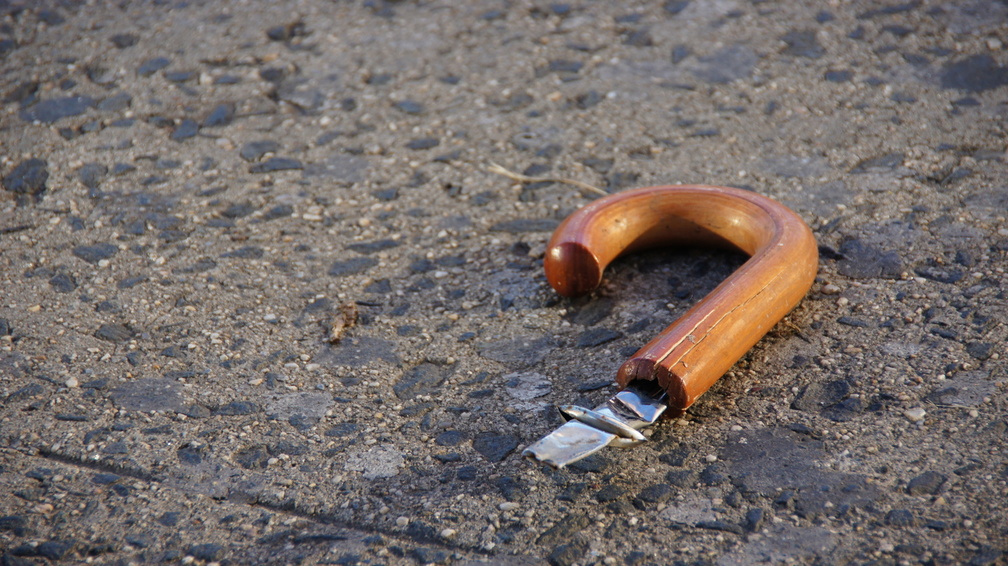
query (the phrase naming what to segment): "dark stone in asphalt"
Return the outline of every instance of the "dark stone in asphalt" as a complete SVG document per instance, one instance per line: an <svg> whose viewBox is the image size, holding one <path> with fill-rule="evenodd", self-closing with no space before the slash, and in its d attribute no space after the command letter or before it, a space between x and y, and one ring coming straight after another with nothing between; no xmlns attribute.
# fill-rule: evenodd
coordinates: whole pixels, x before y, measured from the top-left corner
<svg viewBox="0 0 1008 566"><path fill-rule="evenodd" d="M77 284L72 275L64 273L58 273L49 280L49 284L58 292L63 293L69 293L77 288Z"/></svg>
<svg viewBox="0 0 1008 566"><path fill-rule="evenodd" d="M362 427L356 423L351 423L339 423L330 428L325 432L325 436L329 437L344 438L355 435Z"/></svg>
<svg viewBox="0 0 1008 566"><path fill-rule="evenodd" d="M824 72L824 79L828 81L837 83L848 82L853 78L853 72L849 70L832 70Z"/></svg>
<svg viewBox="0 0 1008 566"><path fill-rule="evenodd" d="M131 33L114 34L109 38L110 42L118 49L124 49L136 45L139 40L139 36Z"/></svg>
<svg viewBox="0 0 1008 566"><path fill-rule="evenodd" d="M75 256L89 263L96 264L104 259L109 259L118 253L118 247L110 243L100 243L92 245L83 245L75 247L72 252Z"/></svg>
<svg viewBox="0 0 1008 566"><path fill-rule="evenodd" d="M148 277L144 275L128 277L117 282L116 287L119 289L129 289L147 281Z"/></svg>
<svg viewBox="0 0 1008 566"><path fill-rule="evenodd" d="M873 326L869 323L861 319L847 316L842 316L837 319L838 323L843 325L848 326L859 328L863 328Z"/></svg>
<svg viewBox="0 0 1008 566"><path fill-rule="evenodd" d="M389 295L393 290L389 279L383 278L384 279L375 280L364 288L364 293L383 295Z"/></svg>
<svg viewBox="0 0 1008 566"><path fill-rule="evenodd" d="M249 170L252 173L267 173L286 170L299 170L303 169L302 163L297 159L282 157L271 157L265 161L251 166Z"/></svg>
<svg viewBox="0 0 1008 566"><path fill-rule="evenodd" d="M407 99L397 102L394 106L399 110L407 114L418 115L423 113L424 109L423 105L416 101Z"/></svg>
<svg viewBox="0 0 1008 566"><path fill-rule="evenodd" d="M235 112L235 105L230 103L223 103L214 107L207 115L202 124L202 127L220 127L229 125L233 121Z"/></svg>
<svg viewBox="0 0 1008 566"><path fill-rule="evenodd" d="M898 527L911 527L915 525L916 520L912 511L904 509L895 509L890 511L886 514L885 521L887 525Z"/></svg>
<svg viewBox="0 0 1008 566"><path fill-rule="evenodd" d="M173 131L169 138L175 141L183 141L196 136L199 131L199 126L197 122L191 119L183 119Z"/></svg>
<svg viewBox="0 0 1008 566"><path fill-rule="evenodd" d="M928 471L910 480L907 486L907 493L911 495L935 495L940 491L946 480L946 476L934 471Z"/></svg>
<svg viewBox="0 0 1008 566"><path fill-rule="evenodd" d="M457 430L448 430L439 434L435 438L435 443L439 446L445 446L447 447L456 446L462 443L466 439L465 434Z"/></svg>
<svg viewBox="0 0 1008 566"><path fill-rule="evenodd" d="M212 414L224 416L243 416L259 412L259 407L256 403L249 401L233 401L212 411Z"/></svg>
<svg viewBox="0 0 1008 566"><path fill-rule="evenodd" d="M649 30L645 28L631 31L624 36L623 43L625 45L636 47L649 47L654 45L654 40Z"/></svg>
<svg viewBox="0 0 1008 566"><path fill-rule="evenodd" d="M569 307L565 319L571 323L586 326L594 326L608 317L612 313L614 306L614 301L609 298L600 297L576 307Z"/></svg>
<svg viewBox="0 0 1008 566"><path fill-rule="evenodd" d="M572 566L580 563L582 559L590 548L589 541L582 539L575 540L558 546L548 555L548 561L551 566Z"/></svg>
<svg viewBox="0 0 1008 566"><path fill-rule="evenodd" d="M240 203L233 203L220 212L221 216L232 219L242 218L251 214L257 210L255 206L248 202L244 202Z"/></svg>
<svg viewBox="0 0 1008 566"><path fill-rule="evenodd" d="M427 363L422 363L405 372L393 385L393 390L398 398L405 400L413 399L418 395L429 395L437 393L439 386L446 380L445 370L433 364Z"/></svg>
<svg viewBox="0 0 1008 566"><path fill-rule="evenodd" d="M367 242L361 242L347 245L346 248L359 253L366 254L370 254L380 252L400 246L401 242L397 240L387 239L383 239Z"/></svg>
<svg viewBox="0 0 1008 566"><path fill-rule="evenodd" d="M157 522L164 526L169 527L175 527L178 523L181 517L181 512L166 512L160 516L157 520Z"/></svg>
<svg viewBox="0 0 1008 566"><path fill-rule="evenodd" d="M108 97L97 104L97 109L102 111L111 112L118 112L126 109L130 107L132 103L132 97L129 93L121 92Z"/></svg>
<svg viewBox="0 0 1008 566"><path fill-rule="evenodd" d="M378 264L378 260L373 258L362 256L334 262L328 271L328 275L338 277L358 274L366 271Z"/></svg>
<svg viewBox="0 0 1008 566"><path fill-rule="evenodd" d="M818 412L827 407L837 404L848 396L850 392L850 384L844 380L836 380L825 383L815 382L805 386L792 403L792 408L799 410L811 412Z"/></svg>
<svg viewBox="0 0 1008 566"><path fill-rule="evenodd" d="M114 483L120 480L122 476L112 473L97 473L92 478L92 483L99 485L109 485Z"/></svg>
<svg viewBox="0 0 1008 566"><path fill-rule="evenodd" d="M674 495L674 492L671 485L662 483L649 486L641 490L637 497L640 501L651 504L658 503L664 503Z"/></svg>
<svg viewBox="0 0 1008 566"><path fill-rule="evenodd" d="M29 532L27 527L28 523L23 515L9 515L0 517L0 531L8 531L19 537L25 537Z"/></svg>
<svg viewBox="0 0 1008 566"><path fill-rule="evenodd" d="M536 544L547 547L571 540L578 533L589 526L592 520L586 515L572 513L559 521L553 526L539 536Z"/></svg>
<svg viewBox="0 0 1008 566"><path fill-rule="evenodd" d="M903 262L898 252L881 250L874 246L860 239L855 239L846 240L840 247L840 253L845 257L837 263L838 271L843 275L856 279L880 278L887 279L899 279L903 271Z"/></svg>
<svg viewBox="0 0 1008 566"><path fill-rule="evenodd" d="M580 348L586 348L598 346L604 344L622 337L622 333L610 329L595 327L587 330L578 335L576 339L576 346Z"/></svg>
<svg viewBox="0 0 1008 566"><path fill-rule="evenodd" d="M4 189L19 195L34 196L38 199L46 189L46 183L49 177L47 161L37 158L31 158L21 162L2 178L2 182Z"/></svg>
<svg viewBox="0 0 1008 566"><path fill-rule="evenodd" d="M784 504L793 503L811 517L825 509L827 501L832 504L831 513L845 506L865 506L878 498L880 494L877 488L868 484L862 475L830 471L819 467L819 461L825 457L823 442L782 429L763 429L735 433L721 455L731 481L746 498L754 496L775 497ZM783 493L791 493L787 498L779 497Z"/></svg>
<svg viewBox="0 0 1008 566"><path fill-rule="evenodd" d="M698 475L696 471L689 469L673 469L665 474L665 480L671 485L684 489L691 489L697 483Z"/></svg>
<svg viewBox="0 0 1008 566"><path fill-rule="evenodd" d="M164 378L140 378L133 381L127 382L110 392L109 397L120 407L128 410L143 411L182 411L184 406L182 400L182 384L175 380Z"/></svg>
<svg viewBox="0 0 1008 566"><path fill-rule="evenodd" d="M863 411L863 404L860 398L849 398L824 409L821 414L825 417L835 422L846 422L851 420Z"/></svg>
<svg viewBox="0 0 1008 566"><path fill-rule="evenodd" d="M418 564L447 564L450 556L446 551L439 549L434 549L426 547L416 547L411 550L409 554ZM410 535L422 540L435 538L434 533L427 533L426 531L420 535ZM411 524L408 530L415 525ZM415 527L413 530L416 531Z"/></svg>
<svg viewBox="0 0 1008 566"><path fill-rule="evenodd" d="M751 532L757 532L762 528L765 517L764 509L756 507L758 508L753 508L748 511L745 516L745 529Z"/></svg>
<svg viewBox="0 0 1008 566"><path fill-rule="evenodd" d="M916 274L927 279L947 284L953 284L961 280L965 275L964 271L957 269L945 269L933 266L922 266L914 269Z"/></svg>
<svg viewBox="0 0 1008 566"><path fill-rule="evenodd" d="M697 528L727 532L739 535L744 534L744 529L740 526L736 524L727 522L720 520L711 520L707 521L699 521L696 525Z"/></svg>
<svg viewBox="0 0 1008 566"><path fill-rule="evenodd" d="M294 38L309 35L309 31L303 22L298 21L282 25L275 26L266 30L267 37L272 41L289 41Z"/></svg>
<svg viewBox="0 0 1008 566"><path fill-rule="evenodd" d="M628 494L626 488L621 485L615 484L608 484L595 493L594 498L601 503L607 503L624 497Z"/></svg>
<svg viewBox="0 0 1008 566"><path fill-rule="evenodd" d="M358 183L364 181L370 164L367 158L358 156L342 154L336 154L326 157L323 161L307 164L304 169L304 177L320 177L339 181L346 184Z"/></svg>
<svg viewBox="0 0 1008 566"><path fill-rule="evenodd" d="M725 84L749 77L752 73L760 59L759 55L750 47L742 44L735 44L720 49L709 56L699 58L696 68L691 69L692 74L702 80L717 84Z"/></svg>
<svg viewBox="0 0 1008 566"><path fill-rule="evenodd" d="M973 342L969 342L966 346L967 353L977 360L986 360L990 358L994 347L994 343L988 342L979 342L975 341Z"/></svg>
<svg viewBox="0 0 1008 566"><path fill-rule="evenodd" d="M506 339L483 343L477 346L480 355L489 359L508 365L521 367L535 365L542 361L548 353L555 349L557 343L551 336L543 336L537 338L527 337L510 340Z"/></svg>
<svg viewBox="0 0 1008 566"><path fill-rule="evenodd" d="M282 204L273 207L268 210L261 216L261 220L265 222L266 221L274 220L287 217L294 213L292 205Z"/></svg>
<svg viewBox="0 0 1008 566"><path fill-rule="evenodd" d="M999 561L1004 555L1003 551L993 547L984 545L973 555L968 563L968 566L992 566L999 563Z"/></svg>
<svg viewBox="0 0 1008 566"><path fill-rule="evenodd" d="M156 57L143 61L137 69L137 74L141 76L148 76L152 75L158 71L163 69L170 65L171 61L167 58L163 57Z"/></svg>
<svg viewBox="0 0 1008 566"><path fill-rule="evenodd" d="M50 560L62 560L68 556L77 544L76 540L49 540L38 545L37 550L37 555Z"/></svg>
<svg viewBox="0 0 1008 566"><path fill-rule="evenodd" d="M280 144L272 140L261 140L245 143L241 148L239 154L241 158L247 161L253 162L257 161L267 153L274 153L280 149Z"/></svg>
<svg viewBox="0 0 1008 566"><path fill-rule="evenodd" d="M515 435L489 432L483 432L476 435L472 443L474 449L488 461L493 463L502 461L506 457L518 446L519 440Z"/></svg>
<svg viewBox="0 0 1008 566"><path fill-rule="evenodd" d="M237 451L232 455L232 459L241 466L246 469L263 469L267 467L270 456L265 446L261 445L251 445Z"/></svg>
<svg viewBox="0 0 1008 566"><path fill-rule="evenodd" d="M91 162L86 163L77 170L78 177L83 185L89 189L97 189L105 177L108 173L108 168L104 165L99 163Z"/></svg>
<svg viewBox="0 0 1008 566"><path fill-rule="evenodd" d="M34 105L20 111L20 117L27 122L39 122L47 124L51 124L63 118L78 116L94 105L94 99L84 96L69 96L41 101Z"/></svg>
<svg viewBox="0 0 1008 566"><path fill-rule="evenodd" d="M338 366L361 367L371 362L380 360L394 364L399 362L399 357L395 354L393 342L383 339L361 336L342 340L337 347L324 347L315 359L319 363L326 366Z"/></svg>
<svg viewBox="0 0 1008 566"><path fill-rule="evenodd" d="M122 343L134 338L134 332L124 325L118 324L103 324L95 333L95 337L114 343Z"/></svg>
<svg viewBox="0 0 1008 566"><path fill-rule="evenodd" d="M184 83L193 80L198 75L192 71L166 71L163 76L167 81L175 83Z"/></svg>
<svg viewBox="0 0 1008 566"><path fill-rule="evenodd" d="M559 220L549 219L517 219L495 223L490 229L490 231L511 233L513 234L535 232L552 232L559 224Z"/></svg>
<svg viewBox="0 0 1008 566"><path fill-rule="evenodd" d="M40 384L31 384L20 388L9 394L5 399L4 404L21 401L33 398L45 392L45 390Z"/></svg>
<svg viewBox="0 0 1008 566"><path fill-rule="evenodd" d="M1008 84L1008 66L999 66L992 56L984 54L970 56L964 59L947 63L944 66L940 81L942 88L963 90L970 92L980 92L1001 87Z"/></svg>
<svg viewBox="0 0 1008 566"><path fill-rule="evenodd" d="M787 45L783 53L787 55L816 59L822 57L826 51L818 42L815 30L793 30L780 37Z"/></svg>
<svg viewBox="0 0 1008 566"><path fill-rule="evenodd" d="M206 562L211 562L219 560L223 555L225 549L222 545L214 543L207 543L191 546L188 550L187 554L198 560Z"/></svg>
<svg viewBox="0 0 1008 566"><path fill-rule="evenodd" d="M726 466L722 463L715 463L705 467L700 473L698 477L699 482L703 485L710 486L719 485L725 482L728 478L726 474Z"/></svg>
<svg viewBox="0 0 1008 566"><path fill-rule="evenodd" d="M864 159L858 163L851 169L851 173L858 174L862 173L890 171L902 166L905 159L905 154L898 152L894 152L883 155Z"/></svg>
<svg viewBox="0 0 1008 566"><path fill-rule="evenodd" d="M281 100L290 104L307 113L313 113L319 110L327 97L318 82L302 78L291 78L281 81L276 90L276 97Z"/></svg>
<svg viewBox="0 0 1008 566"><path fill-rule="evenodd" d="M425 138L420 138L409 141L405 145L406 149L417 150L424 150L434 148L441 144L439 138L427 137Z"/></svg>
<svg viewBox="0 0 1008 566"><path fill-rule="evenodd" d="M548 62L548 68L550 72L563 73L576 73L580 71L583 66L583 63L578 61L558 59L556 60L552 60Z"/></svg>

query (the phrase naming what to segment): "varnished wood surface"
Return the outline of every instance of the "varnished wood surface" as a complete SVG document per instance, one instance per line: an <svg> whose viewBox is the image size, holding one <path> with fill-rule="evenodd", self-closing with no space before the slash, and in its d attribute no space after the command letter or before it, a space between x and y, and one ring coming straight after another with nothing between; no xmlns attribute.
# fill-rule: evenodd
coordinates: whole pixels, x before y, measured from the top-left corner
<svg viewBox="0 0 1008 566"><path fill-rule="evenodd" d="M815 239L805 222L786 206L753 192L724 187L684 185L648 187L614 194L595 201L576 211L557 228L546 249L545 266L548 281L558 293L572 298L592 291L601 281L604 268L618 256L638 250L668 246L712 246L738 249L751 257L705 297L619 367L617 380L622 387L635 380L656 380L669 393L670 415L681 414L802 299L812 284L818 269L818 253Z"/></svg>

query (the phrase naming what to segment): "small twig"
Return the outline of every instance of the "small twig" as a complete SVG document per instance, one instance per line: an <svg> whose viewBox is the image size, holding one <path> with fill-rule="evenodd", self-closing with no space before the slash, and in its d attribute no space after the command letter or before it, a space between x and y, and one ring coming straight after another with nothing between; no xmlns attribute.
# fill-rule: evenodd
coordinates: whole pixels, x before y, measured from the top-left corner
<svg viewBox="0 0 1008 566"><path fill-rule="evenodd" d="M572 179L563 178L541 177L531 177L511 171L496 163L491 162L487 169L489 172L501 175L522 183L526 183L549 182L567 184L577 187L585 191L605 196L607 192L592 185Z"/></svg>

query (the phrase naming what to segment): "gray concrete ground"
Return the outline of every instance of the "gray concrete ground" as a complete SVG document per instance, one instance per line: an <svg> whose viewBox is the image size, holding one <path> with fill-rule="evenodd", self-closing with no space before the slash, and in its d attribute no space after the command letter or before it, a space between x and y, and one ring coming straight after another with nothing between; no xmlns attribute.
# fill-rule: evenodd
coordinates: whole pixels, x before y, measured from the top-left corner
<svg viewBox="0 0 1008 566"><path fill-rule="evenodd" d="M978 0L782 2L737 0L629 2L303 0L289 1L0 1L2 203L0 207L0 563L360 564L746 564L760 562L886 564L1004 564L1008 559L1006 377L1008 3ZM607 451L559 473L524 461L520 450L559 424L553 405L604 400L619 363L733 270L744 258L709 250L660 251L621 259L592 298L561 301L547 286L541 268L545 240L558 221L592 197L564 184L519 185L485 170L492 161L523 173L575 178L614 191L655 184L694 183L743 186L791 205L812 226L821 246L821 272L808 298L680 420L662 422L643 447Z"/></svg>

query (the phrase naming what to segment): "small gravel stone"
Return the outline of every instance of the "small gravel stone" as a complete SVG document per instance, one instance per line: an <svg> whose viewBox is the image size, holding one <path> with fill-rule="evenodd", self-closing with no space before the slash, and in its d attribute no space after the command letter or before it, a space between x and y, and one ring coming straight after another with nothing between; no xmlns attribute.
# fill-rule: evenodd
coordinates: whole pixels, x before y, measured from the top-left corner
<svg viewBox="0 0 1008 566"><path fill-rule="evenodd" d="M47 161L37 158L30 158L19 163L1 180L5 190L21 195L30 196L40 199L47 187L46 183L49 177Z"/></svg>
<svg viewBox="0 0 1008 566"><path fill-rule="evenodd" d="M917 407L919 408L912 408L904 411L904 416L912 422L917 423L923 421L927 413L926 413L925 409Z"/></svg>

